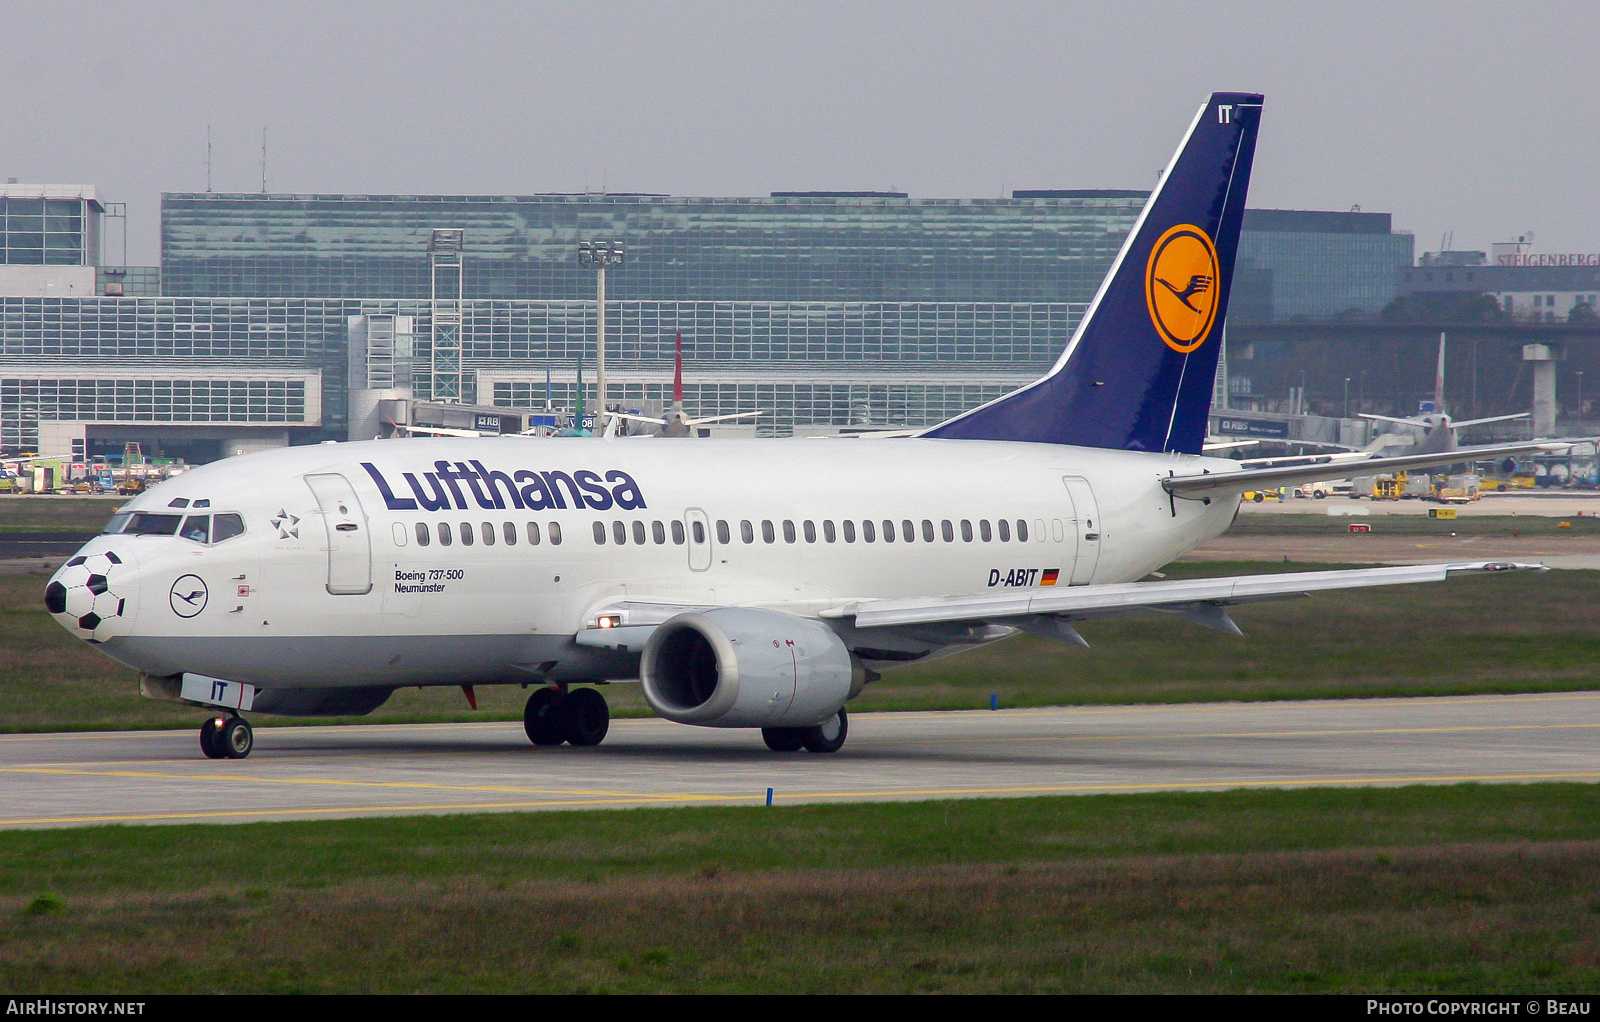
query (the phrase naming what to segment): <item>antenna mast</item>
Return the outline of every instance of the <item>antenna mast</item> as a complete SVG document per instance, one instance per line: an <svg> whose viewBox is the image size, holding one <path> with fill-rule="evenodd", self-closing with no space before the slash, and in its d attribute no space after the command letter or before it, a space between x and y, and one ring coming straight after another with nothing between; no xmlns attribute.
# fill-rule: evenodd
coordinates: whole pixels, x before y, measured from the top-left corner
<svg viewBox="0 0 1600 1022"><path fill-rule="evenodd" d="M261 193L265 194L267 190L267 129L264 125L262 135L261 170Z"/></svg>

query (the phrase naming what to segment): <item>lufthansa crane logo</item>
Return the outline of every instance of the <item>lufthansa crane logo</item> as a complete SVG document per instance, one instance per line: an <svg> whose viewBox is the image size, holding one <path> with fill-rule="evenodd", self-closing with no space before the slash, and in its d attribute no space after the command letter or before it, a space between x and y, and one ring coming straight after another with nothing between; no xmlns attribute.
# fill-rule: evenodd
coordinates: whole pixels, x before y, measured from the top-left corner
<svg viewBox="0 0 1600 1022"><path fill-rule="evenodd" d="M1191 224L1181 224L1168 229L1153 246L1147 267L1145 288L1148 308L1154 325L1168 347L1180 353L1192 352L1205 341L1216 319L1219 266L1213 241L1204 230Z"/></svg>
<svg viewBox="0 0 1600 1022"><path fill-rule="evenodd" d="M169 600L173 612L183 618L193 618L205 608L208 598L208 590L205 582L196 575L187 574L176 580L170 591Z"/></svg>

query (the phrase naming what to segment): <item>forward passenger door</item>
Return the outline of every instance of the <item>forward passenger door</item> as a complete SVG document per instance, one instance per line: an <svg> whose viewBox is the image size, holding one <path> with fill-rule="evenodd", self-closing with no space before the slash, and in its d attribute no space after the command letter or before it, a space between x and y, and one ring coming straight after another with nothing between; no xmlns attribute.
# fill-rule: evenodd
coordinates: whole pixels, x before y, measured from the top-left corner
<svg viewBox="0 0 1600 1022"><path fill-rule="evenodd" d="M353 488L346 477L337 473L306 475L305 480L317 500L327 539L328 569L326 588L331 595L358 595L370 592L372 588L371 550L367 517Z"/></svg>

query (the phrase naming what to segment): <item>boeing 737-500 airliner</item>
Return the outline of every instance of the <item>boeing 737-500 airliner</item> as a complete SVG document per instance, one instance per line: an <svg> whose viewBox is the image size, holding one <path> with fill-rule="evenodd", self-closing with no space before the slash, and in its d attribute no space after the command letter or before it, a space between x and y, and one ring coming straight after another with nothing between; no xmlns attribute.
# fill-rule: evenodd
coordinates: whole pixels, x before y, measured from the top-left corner
<svg viewBox="0 0 1600 1022"><path fill-rule="evenodd" d="M1227 606L1330 589L1439 580L1457 573L1519 569L1522 564L1472 563L1172 581L1135 581L1230 527L1244 490L1328 478L1329 465L1251 468L1201 454L1262 104L1259 94L1216 93L1203 105L1058 362L1040 381L908 438L803 440L432 438L298 446L199 466L136 497L49 581L44 601L63 627L141 674L141 692L216 710L200 731L206 756L244 758L254 743L243 713L366 714L404 686L532 685L524 722L534 744L597 745L610 719L601 684L638 679L654 712L681 724L759 729L774 751L836 752L846 740L848 702L885 669L1027 632L1079 645L1078 621L1154 611L1236 634ZM1548 448L1527 444L1359 462L1363 474Z"/></svg>

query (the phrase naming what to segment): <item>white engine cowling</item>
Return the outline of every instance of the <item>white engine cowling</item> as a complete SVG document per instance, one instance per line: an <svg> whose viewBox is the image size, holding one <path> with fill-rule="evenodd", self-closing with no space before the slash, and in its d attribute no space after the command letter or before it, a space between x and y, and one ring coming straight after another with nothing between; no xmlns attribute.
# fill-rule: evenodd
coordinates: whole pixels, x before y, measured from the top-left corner
<svg viewBox="0 0 1600 1022"><path fill-rule="evenodd" d="M836 713L859 688L851 655L837 635L821 622L773 611L721 607L701 613L681 613L657 627L647 643L640 663L644 697L659 716L680 723L719 727L781 727L817 725Z"/></svg>

